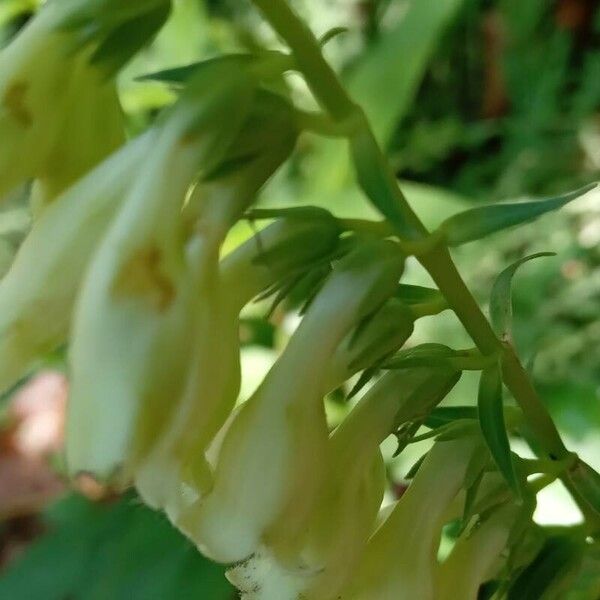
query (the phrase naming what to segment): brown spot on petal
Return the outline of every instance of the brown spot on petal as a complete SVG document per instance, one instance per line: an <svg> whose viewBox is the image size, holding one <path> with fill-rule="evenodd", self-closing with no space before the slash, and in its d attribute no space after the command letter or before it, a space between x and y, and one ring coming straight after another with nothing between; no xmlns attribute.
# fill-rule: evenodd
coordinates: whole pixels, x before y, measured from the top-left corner
<svg viewBox="0 0 600 600"><path fill-rule="evenodd" d="M132 256L123 266L113 285L113 293L118 296L145 297L151 306L160 312L166 310L173 300L176 292L171 281L161 270L161 253L159 248L153 246L141 249Z"/></svg>
<svg viewBox="0 0 600 600"><path fill-rule="evenodd" d="M9 85L4 95L3 102L4 105L15 120L16 120L23 126L27 128L31 126L33 122L32 116L26 104L26 96L28 88L28 84L24 82L20 82L16 81Z"/></svg>

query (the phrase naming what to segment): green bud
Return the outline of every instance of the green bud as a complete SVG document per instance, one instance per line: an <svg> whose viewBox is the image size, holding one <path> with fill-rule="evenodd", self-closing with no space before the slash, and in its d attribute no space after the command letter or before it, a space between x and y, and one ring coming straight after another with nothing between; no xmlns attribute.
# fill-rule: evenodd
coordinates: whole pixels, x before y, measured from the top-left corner
<svg viewBox="0 0 600 600"><path fill-rule="evenodd" d="M433 600L437 598L435 584L437 565L436 555L447 512L462 486L471 456L480 449L480 441L476 438L436 443L417 473L414 480L385 521L372 536L359 566L345 590L338 596L343 600L415 600Z"/></svg>
<svg viewBox="0 0 600 600"><path fill-rule="evenodd" d="M65 342L77 291L94 250L118 209L123 195L138 171L148 149L149 136L145 135L130 143L67 190L40 216L22 244L8 273L0 282L0 389L6 389L23 376L37 358Z"/></svg>
<svg viewBox="0 0 600 600"><path fill-rule="evenodd" d="M411 310L402 302L393 297L380 309L346 337L336 351L332 359L330 369L330 380L326 387L326 391L333 390L357 372L372 366L386 356L402 347L413 331L414 325L414 316Z"/></svg>
<svg viewBox="0 0 600 600"><path fill-rule="evenodd" d="M322 401L329 360L342 339L359 320L382 303L393 293L403 269L404 260L393 243L369 242L360 245L337 264L283 353L252 398L243 406L229 427L219 452L213 489L207 496L184 513L178 524L206 554L221 562L236 562L254 553L271 526L285 515L286 525L292 530L305 520L314 505L326 469L322 459L327 447L327 429Z"/></svg>

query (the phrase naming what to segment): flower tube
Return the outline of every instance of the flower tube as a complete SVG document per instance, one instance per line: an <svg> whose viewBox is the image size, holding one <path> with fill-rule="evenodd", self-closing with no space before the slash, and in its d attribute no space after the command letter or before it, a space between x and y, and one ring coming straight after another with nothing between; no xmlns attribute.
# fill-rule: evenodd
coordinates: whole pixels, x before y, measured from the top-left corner
<svg viewBox="0 0 600 600"><path fill-rule="evenodd" d="M223 260L219 270L216 287L212 295L206 290L200 301L207 317L198 323L196 353L190 373L188 387L178 405L173 409L173 417L145 461L136 471L136 485L141 496L151 507L164 508L172 521L176 521L184 505L197 498L211 485L209 467L202 458L208 446L231 412L239 391L240 376L239 353L239 312L245 304L291 269L296 269L332 251L337 243L339 228L335 220L323 210L303 219L282 219L268 227ZM266 264L258 259L270 257Z"/></svg>
<svg viewBox="0 0 600 600"><path fill-rule="evenodd" d="M437 565L436 555L447 510L463 484L469 462L474 452L481 451L481 441L477 438L465 438L452 441L436 443L420 468L414 480L385 521L370 539L360 564L347 587L339 596L342 600L415 600L433 600L437 598L435 584Z"/></svg>
<svg viewBox="0 0 600 600"><path fill-rule="evenodd" d="M333 600L355 569L376 521L385 486L385 476L379 445L396 429L400 414L402 419L418 418L424 408L440 400L432 387L416 401L416 397L423 388L423 381L431 378L446 379L444 370L434 368L425 373L420 369L416 378L409 371L389 372L370 389L330 437L328 444L328 469L313 512L301 530L291 532L282 519L265 546L251 559L229 571L228 578L243 591L247 600L295 600L300 597L307 600Z"/></svg>
<svg viewBox="0 0 600 600"><path fill-rule="evenodd" d="M168 417L170 404L181 393L192 345L188 329L201 285L211 285L203 278L202 240L188 231L180 215L187 193L199 172L212 170L223 158L246 118L254 90L253 77L233 66L216 63L195 80L174 108L158 126L154 143L123 207L100 246L86 277L78 303L71 356L72 384L68 418L67 463L71 473L89 472L101 479L123 485L131 478L131 469L154 440L156 425ZM142 406L145 417L138 418Z"/></svg>
<svg viewBox="0 0 600 600"><path fill-rule="evenodd" d="M66 341L76 294L94 250L114 217L152 142L151 132L131 142L63 193L35 222L32 229L23 242L7 274L0 282L0 389L5 390L25 374L35 360Z"/></svg>
<svg viewBox="0 0 600 600"><path fill-rule="evenodd" d="M379 306L394 292L403 269L404 259L393 242L364 242L337 263L285 350L252 398L245 403L232 421L221 445L211 492L183 513L178 525L207 555L222 562L233 562L245 559L255 551L272 526L285 514L286 526L293 530L306 519L314 504L324 473L323 457L327 446L327 429L322 401L329 360L346 334L359 320Z"/></svg>

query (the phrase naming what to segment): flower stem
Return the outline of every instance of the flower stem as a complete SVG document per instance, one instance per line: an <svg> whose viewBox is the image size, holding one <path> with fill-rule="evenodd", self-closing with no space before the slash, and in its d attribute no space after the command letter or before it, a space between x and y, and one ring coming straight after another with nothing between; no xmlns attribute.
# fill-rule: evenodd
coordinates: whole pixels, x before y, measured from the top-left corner
<svg viewBox="0 0 600 600"><path fill-rule="evenodd" d="M483 355L503 353L503 380L521 407L543 455L555 461L565 459L569 454L550 415L534 388L513 349L502 344L495 335L492 328L459 274L446 246L439 242L426 252L416 257L430 274L451 307ZM352 101L333 70L324 58L318 41L310 30L288 5L285 0L252 0L280 37L284 39L294 54L298 68L305 78L313 94L327 112L336 120L354 122L367 141L371 168L376 169L381 180L394 181L394 196L398 212L402 214L409 228L417 239L426 238L429 234L409 205L396 182L396 178L374 136L362 109ZM586 517L597 521L598 517L586 510ZM563 477L563 483L573 492L569 480Z"/></svg>

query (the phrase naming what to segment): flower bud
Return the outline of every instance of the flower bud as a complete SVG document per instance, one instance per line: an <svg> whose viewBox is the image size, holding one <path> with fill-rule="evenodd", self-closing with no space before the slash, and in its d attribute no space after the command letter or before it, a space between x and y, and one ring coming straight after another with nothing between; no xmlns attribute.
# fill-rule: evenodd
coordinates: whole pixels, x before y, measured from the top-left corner
<svg viewBox="0 0 600 600"><path fill-rule="evenodd" d="M354 331L347 335L336 351L331 362L330 373L330 378L326 386L326 391L332 391L357 372L376 364L379 360L402 347L412 333L414 326L414 315L408 306L399 300L392 298L364 323L360 324Z"/></svg>
<svg viewBox="0 0 600 600"><path fill-rule="evenodd" d="M448 442L439 442L435 444L417 473L416 477L396 505L386 520L372 536L359 566L349 584L339 596L343 600L415 600L432 600L436 599L435 580L437 565L437 551L447 511L463 484L470 458L474 452L481 451L481 440L465 438Z"/></svg>
<svg viewBox="0 0 600 600"><path fill-rule="evenodd" d="M197 502L184 513L178 524L198 545L204 553L222 562L233 562L244 559L254 552L271 526L285 514L286 526L293 530L304 521L312 508L324 473L323 457L327 444L327 430L322 399L329 360L342 339L359 320L379 306L393 293L403 269L404 259L392 242L367 242L360 245L337 264L283 353L252 398L243 406L229 427L220 449L212 490L204 499Z"/></svg>
<svg viewBox="0 0 600 600"><path fill-rule="evenodd" d="M144 159L151 137L146 134L131 142L63 193L35 222L32 229L20 247L8 273L0 282L0 389L5 390L26 373L34 361L66 340L76 294L93 251L119 208L122 198Z"/></svg>

